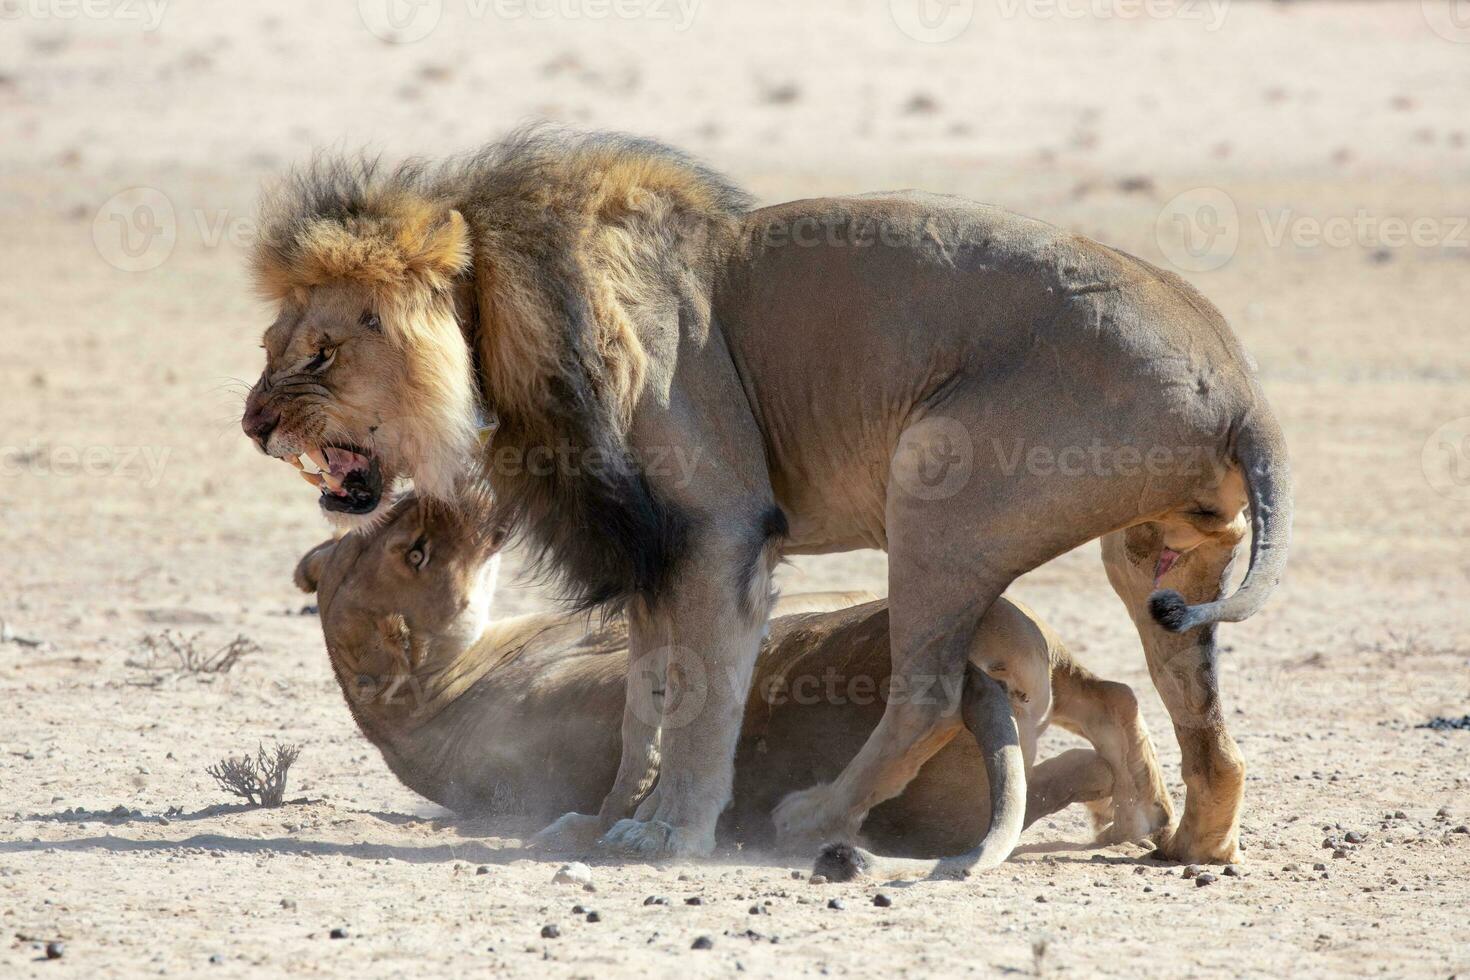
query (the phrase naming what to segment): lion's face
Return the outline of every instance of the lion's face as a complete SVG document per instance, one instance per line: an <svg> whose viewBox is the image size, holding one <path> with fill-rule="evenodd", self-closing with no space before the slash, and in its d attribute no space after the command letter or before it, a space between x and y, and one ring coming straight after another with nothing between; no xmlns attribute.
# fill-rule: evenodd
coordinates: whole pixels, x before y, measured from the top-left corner
<svg viewBox="0 0 1470 980"><path fill-rule="evenodd" d="M333 284L302 290L282 303L278 318L265 332L266 367L247 399L242 427L265 453L291 463L320 491L320 506L330 514L348 520L372 521L383 516L394 482L411 478L419 492L442 499L449 498L474 449L476 401L472 389L468 353L447 300L427 292L388 304L363 285Z"/></svg>
<svg viewBox="0 0 1470 980"><path fill-rule="evenodd" d="M305 555L297 566L296 584L304 590L317 592L320 618L329 651L357 674L381 678L445 664L471 646L488 627L503 536L498 530L486 530L483 518L424 503L411 493L390 506L379 526L324 542Z"/></svg>

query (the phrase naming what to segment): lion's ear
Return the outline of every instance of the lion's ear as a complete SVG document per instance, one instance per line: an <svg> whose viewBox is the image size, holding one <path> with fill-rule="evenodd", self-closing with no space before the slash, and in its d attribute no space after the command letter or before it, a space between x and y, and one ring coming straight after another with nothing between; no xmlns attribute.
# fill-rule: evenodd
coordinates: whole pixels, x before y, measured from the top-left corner
<svg viewBox="0 0 1470 980"><path fill-rule="evenodd" d="M410 222L405 225L406 241L401 240L400 245L408 267L433 285L447 284L468 268L470 261L470 240L467 222L458 210L450 210L446 216L431 222Z"/></svg>
<svg viewBox="0 0 1470 980"><path fill-rule="evenodd" d="M337 542L336 538L326 540L309 550L299 561L294 574L294 582L303 592L312 593L317 590L321 575L326 561Z"/></svg>

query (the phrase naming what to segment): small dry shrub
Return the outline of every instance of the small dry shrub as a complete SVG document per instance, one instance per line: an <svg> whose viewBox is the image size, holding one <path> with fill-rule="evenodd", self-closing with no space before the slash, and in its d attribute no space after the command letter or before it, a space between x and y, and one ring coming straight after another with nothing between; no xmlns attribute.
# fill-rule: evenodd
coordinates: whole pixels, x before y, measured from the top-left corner
<svg viewBox="0 0 1470 980"><path fill-rule="evenodd" d="M252 806L277 808L283 804L289 770L300 755L299 747L292 745L278 745L269 753L262 744L254 758L247 754L238 758L227 758L212 766L207 767L206 771L222 789L247 800Z"/></svg>
<svg viewBox="0 0 1470 980"><path fill-rule="evenodd" d="M126 660L128 666L147 671L150 676L143 683L147 686L156 686L166 678L187 675L221 675L229 673L245 656L259 651L261 647L241 634L223 646L211 651L202 645L202 634L182 635L166 630L160 633L146 635L138 642L142 657Z"/></svg>

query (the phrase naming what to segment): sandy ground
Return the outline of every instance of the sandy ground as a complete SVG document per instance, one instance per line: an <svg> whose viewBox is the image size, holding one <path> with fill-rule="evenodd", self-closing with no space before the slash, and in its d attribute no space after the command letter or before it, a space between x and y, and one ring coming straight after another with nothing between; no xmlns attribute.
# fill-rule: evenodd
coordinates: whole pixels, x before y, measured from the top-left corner
<svg viewBox="0 0 1470 980"><path fill-rule="evenodd" d="M520 975L1068 973L1080 975L1470 975L1470 820L1470 732L1416 727L1470 711L1470 352L1465 344L1470 255L1469 31L1435 3L1159 5L1144 17L1115 2L958 2L924 21L908 1L822 5L638 0L598 18L596 4L540 7L429 0L385 42L383 4L0 1L0 618L0 972L8 976L279 973L423 976L484 970ZM1223 308L1253 352L1294 447L1299 513L1290 579L1266 613L1225 633L1227 695L1249 771L1241 872L1203 888L1133 847L1086 852L1083 816L1068 812L1029 831L1028 852L982 880L889 889L892 907L874 907L872 886L814 886L750 854L667 868L594 863L595 894L550 881L557 865L518 848L524 827L465 825L400 788L353 726L330 677L317 624L289 582L295 558L327 532L299 481L258 459L236 428L244 382L255 375L265 310L249 293L242 262L258 180L321 145L379 145L388 155L461 149L531 117L636 130L681 143L736 175L765 200L899 185L957 192L1028 212L1181 269ZM1090 546L1034 572L1013 590L1052 621L1091 667L1138 688L1177 797L1178 754L1133 634ZM221 756L279 740L303 744L286 809L241 811L202 772ZM213 651L241 635L258 648L225 676L158 676L138 664L145 640L167 629ZM786 588L886 588L882 554L797 561L782 573ZM544 606L544 596L518 588L501 605L509 613ZM1335 858L1322 840L1352 830L1367 838Z"/></svg>

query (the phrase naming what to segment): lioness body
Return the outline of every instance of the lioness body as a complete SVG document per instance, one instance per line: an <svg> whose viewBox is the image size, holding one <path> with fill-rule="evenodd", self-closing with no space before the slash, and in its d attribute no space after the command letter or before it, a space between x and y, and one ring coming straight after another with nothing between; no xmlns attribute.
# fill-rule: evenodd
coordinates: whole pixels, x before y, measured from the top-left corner
<svg viewBox="0 0 1470 980"><path fill-rule="evenodd" d="M628 658L627 629L619 618L602 624L576 613L540 614L490 621L472 641L454 610L489 606L471 593L493 588L493 576L474 574L473 564L486 557L453 518L422 514L409 502L381 528L322 545L303 560L297 582L316 591L331 664L360 728L407 787L455 811L513 813L544 818L568 811L594 813L618 773ZM742 725L734 805L725 818L729 836L744 842L770 843L772 810L784 794L838 774L880 720L889 695L888 606L860 593L819 593L783 598L763 648ZM1091 802L1113 839L1140 839L1167 824L1170 806L1136 702L1127 686L1098 680L1074 662L1056 635L1028 609L1003 598L983 620L971 647L986 671L1005 682L1030 783L1029 820L1073 802ZM873 811L864 835L885 852L929 856L957 853L979 841L991 823L990 783L985 756L972 739L954 739L932 759L903 794ZM1090 739L1096 750L1074 750L1034 766L1036 737L1053 721ZM548 835L543 844L588 845L602 826L591 817L560 822L567 835ZM432 562L408 576L396 575L404 542L432 552ZM959 700L962 692L937 690L898 694Z"/></svg>
<svg viewBox="0 0 1470 980"><path fill-rule="evenodd" d="M652 690L629 690L619 774L601 808L609 845L637 853L700 853L713 845L715 820L731 796L734 752L769 605L771 569L783 553L882 547L888 551L894 675L961 682L979 620L1018 574L1100 536L1110 579L1132 614L1182 746L1189 800L1165 852L1190 860L1235 860L1244 765L1222 722L1212 626L1257 610L1283 570L1291 509L1284 445L1244 354L1215 309L1174 275L1052 226L956 199L911 194L805 201L753 212L737 189L676 153L641 141L520 137L438 172L330 169L305 176L264 221L256 268L282 313L267 335L268 369L248 402L245 427L267 452L284 457L326 446L331 509L365 511L377 505L379 477L412 476L420 490L451 500L453 476L484 462L507 515L585 603L621 603L635 660L693 653L702 662L699 716L678 728L648 716ZM784 833L829 839L850 834L959 730L961 717L944 705L897 700L838 779L788 798L776 816ZM1255 533L1251 574L1232 597L1219 599L1250 500ZM664 775L654 806L629 819L656 763ZM488 453L473 441L481 409L501 423Z"/></svg>

